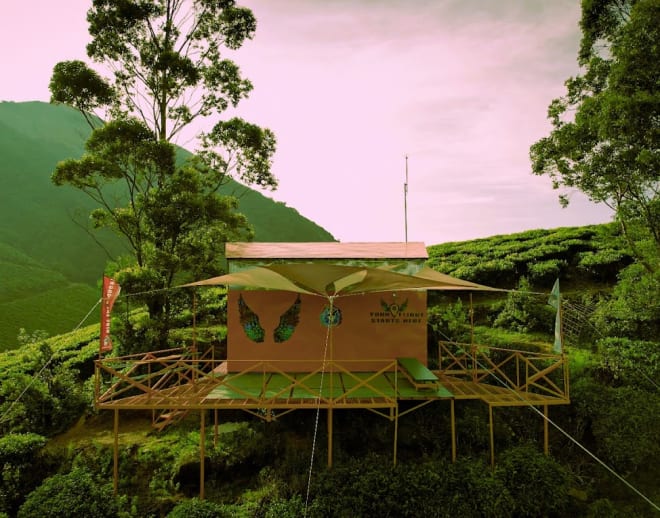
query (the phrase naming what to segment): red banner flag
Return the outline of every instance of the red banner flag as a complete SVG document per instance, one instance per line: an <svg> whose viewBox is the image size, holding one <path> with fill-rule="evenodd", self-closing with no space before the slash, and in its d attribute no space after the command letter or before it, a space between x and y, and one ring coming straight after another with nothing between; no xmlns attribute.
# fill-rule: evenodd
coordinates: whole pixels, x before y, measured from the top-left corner
<svg viewBox="0 0 660 518"><path fill-rule="evenodd" d="M114 280L104 275L103 282L101 313L100 336L100 353L112 351L112 341L110 335L110 330L111 314L112 308L116 299L119 295L121 288L119 284Z"/></svg>

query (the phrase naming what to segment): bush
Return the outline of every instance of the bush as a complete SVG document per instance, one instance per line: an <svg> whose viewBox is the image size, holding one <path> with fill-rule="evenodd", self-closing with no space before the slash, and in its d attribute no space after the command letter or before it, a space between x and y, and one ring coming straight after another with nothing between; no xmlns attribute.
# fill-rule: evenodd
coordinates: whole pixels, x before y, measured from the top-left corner
<svg viewBox="0 0 660 518"><path fill-rule="evenodd" d="M511 448L503 452L499 457L496 468L496 474L512 496L513 508L512 515L522 517L559 516L568 504L568 492L570 485L570 478L568 472L559 464L551 458L544 455L535 447L530 445L524 445Z"/></svg>
<svg viewBox="0 0 660 518"><path fill-rule="evenodd" d="M657 439L657 417L660 413L660 395L656 392L649 392L633 387L626 386L615 388L604 386L588 378L584 378L573 383L571 396L577 421L576 425L582 436L578 440L592 439L593 443L592 447L598 457L619 472L629 474L641 469L646 470L660 465L660 444Z"/></svg>
<svg viewBox="0 0 660 518"><path fill-rule="evenodd" d="M20 504L28 493L38 486L41 481L42 472L40 463L38 460L39 452L46 442L46 438L36 434L10 434L0 438L0 512L5 512L14 515Z"/></svg>
<svg viewBox="0 0 660 518"><path fill-rule="evenodd" d="M660 334L660 268L653 274L646 271L642 265L636 263L629 266L620 273L619 280L612 293L611 299L601 304L594 315L595 326L600 329L604 336L613 336L644 340L655 341Z"/></svg>
<svg viewBox="0 0 660 518"><path fill-rule="evenodd" d="M431 339L434 344L440 341L469 342L470 338L470 326L467 309L463 307L460 297L455 303L444 306L433 306L428 309L428 322L431 332Z"/></svg>
<svg viewBox="0 0 660 518"><path fill-rule="evenodd" d="M651 342L621 338L606 338L598 342L600 357L597 368L599 379L612 386L629 385L650 390L658 386L656 380L660 380L660 345L656 342Z"/></svg>
<svg viewBox="0 0 660 518"><path fill-rule="evenodd" d="M97 518L109 518L118 516L119 509L118 500L113 495L111 486L99 483L89 472L79 469L75 469L67 474L58 474L46 479L42 485L28 495L27 499L19 509L18 518L67 518L74 517Z"/></svg>
<svg viewBox="0 0 660 518"><path fill-rule="evenodd" d="M182 501L166 516L169 518L233 518L234 515L229 513L222 505L206 500L200 500L194 497L193 499Z"/></svg>
<svg viewBox="0 0 660 518"><path fill-rule="evenodd" d="M508 515L513 503L507 490L482 462L466 459L450 465L447 461L432 459L400 464L395 468L390 467L391 458L371 455L365 459L354 459L329 471L323 471L318 474L312 491L313 501L309 508L309 517L393 516L402 517L434 516L438 517L473 516L496 517Z"/></svg>
<svg viewBox="0 0 660 518"><path fill-rule="evenodd" d="M553 309L547 304L547 299L540 298L538 295L532 293L532 288L530 283L525 277L521 277L518 284L518 289L508 294L504 308L494 321L494 326L512 330L513 331L525 333L535 331L547 331L552 329L553 317L555 313Z"/></svg>

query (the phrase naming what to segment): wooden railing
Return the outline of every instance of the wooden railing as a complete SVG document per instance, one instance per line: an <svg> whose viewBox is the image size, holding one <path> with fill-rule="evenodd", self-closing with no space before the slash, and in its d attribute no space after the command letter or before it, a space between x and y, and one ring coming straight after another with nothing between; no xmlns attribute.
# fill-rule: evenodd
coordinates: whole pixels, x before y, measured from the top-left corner
<svg viewBox="0 0 660 518"><path fill-rule="evenodd" d="M439 374L477 383L487 383L493 385L504 386L520 392L533 392L563 399L569 399L568 358L562 354L524 351L480 345L457 343L439 342L438 369Z"/></svg>
<svg viewBox="0 0 660 518"><path fill-rule="evenodd" d="M346 361L319 361L307 360L299 362L306 367L297 374L292 373L291 361L286 361L287 371L280 367L285 362L271 361L249 361L243 366L240 361L232 360L232 372L226 373L226 361L201 357L182 349L167 350L114 358L106 358L96 361L96 397L95 402L98 407L109 407L121 400L139 400L138 406L145 408L152 402L160 408L185 408L192 404L204 404L194 394L215 392L224 390L234 399L242 398L251 405L267 408L280 403L295 391L299 399L315 399L315 403L324 406L349 405L351 399L358 398L361 390L369 393L369 397L379 399L381 405L396 406L397 390L397 362L392 360ZM385 388L374 383L386 373L391 373L392 386ZM278 374L280 381L277 386L269 386L273 374ZM253 374L260 374L262 387L255 387ZM191 388L186 393L178 393L175 388L184 386ZM344 384L337 383L339 372L343 378ZM319 387L319 376L323 376L323 387ZM315 368L309 369L309 364L316 364ZM373 364L378 364L379 368L373 370ZM360 364L371 367L361 369Z"/></svg>

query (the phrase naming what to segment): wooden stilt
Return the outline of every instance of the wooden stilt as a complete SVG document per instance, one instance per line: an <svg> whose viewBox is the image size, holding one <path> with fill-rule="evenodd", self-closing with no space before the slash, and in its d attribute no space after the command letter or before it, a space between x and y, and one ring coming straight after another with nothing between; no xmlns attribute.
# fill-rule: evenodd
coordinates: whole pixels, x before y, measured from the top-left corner
<svg viewBox="0 0 660 518"><path fill-rule="evenodd" d="M219 428L218 421L218 409L215 409L214 412L214 443L213 441L214 447L217 447L218 435Z"/></svg>
<svg viewBox="0 0 660 518"><path fill-rule="evenodd" d="M119 494L118 493L118 439L119 417L119 410L115 408L114 415L114 434L113 457L113 490L115 495Z"/></svg>
<svg viewBox="0 0 660 518"><path fill-rule="evenodd" d="M490 454L491 468L494 469L495 465L494 437L493 414L493 407L489 404L489 418L490 440Z"/></svg>
<svg viewBox="0 0 660 518"><path fill-rule="evenodd" d="M451 456L452 464L456 462L456 439L455 416L455 400L452 398L450 401L450 408L451 430Z"/></svg>
<svg viewBox="0 0 660 518"><path fill-rule="evenodd" d="M201 410L200 415L200 500L203 500L205 497L205 490L204 492L205 482L204 472L205 464L205 410Z"/></svg>
<svg viewBox="0 0 660 518"><path fill-rule="evenodd" d="M548 416L549 418L548 411L548 405L544 405L544 452L547 457L549 454L549 425Z"/></svg>
<svg viewBox="0 0 660 518"><path fill-rule="evenodd" d="M327 411L328 423L328 468L332 467L332 463L333 433L333 409L329 407Z"/></svg>
<svg viewBox="0 0 660 518"><path fill-rule="evenodd" d="M394 433L393 456L393 465L396 466L397 464L397 453L398 431L398 405L394 407Z"/></svg>

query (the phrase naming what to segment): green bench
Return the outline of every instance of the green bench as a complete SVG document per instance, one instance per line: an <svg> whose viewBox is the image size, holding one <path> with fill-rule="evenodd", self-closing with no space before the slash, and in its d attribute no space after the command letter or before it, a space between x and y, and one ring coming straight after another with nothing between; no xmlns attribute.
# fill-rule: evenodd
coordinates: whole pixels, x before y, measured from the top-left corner
<svg viewBox="0 0 660 518"><path fill-rule="evenodd" d="M416 390L437 390L440 386L438 377L425 366L416 358L398 358L397 360L399 368L406 378L409 380Z"/></svg>

